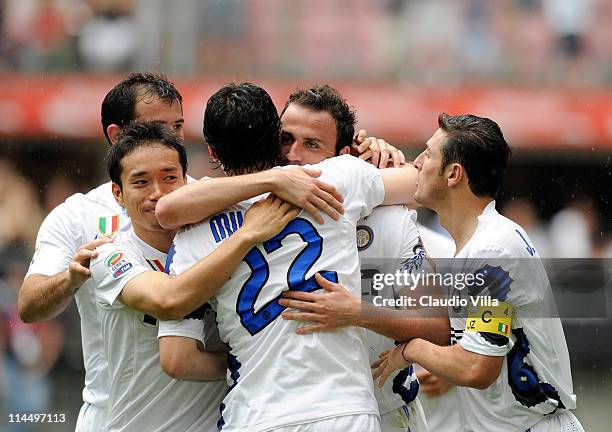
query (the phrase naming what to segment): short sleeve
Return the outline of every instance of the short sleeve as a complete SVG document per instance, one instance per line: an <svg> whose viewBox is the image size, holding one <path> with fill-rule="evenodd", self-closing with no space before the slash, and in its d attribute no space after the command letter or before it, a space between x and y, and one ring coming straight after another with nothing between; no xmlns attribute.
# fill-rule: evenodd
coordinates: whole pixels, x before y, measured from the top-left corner
<svg viewBox="0 0 612 432"><path fill-rule="evenodd" d="M472 279L467 285L470 302L463 336L459 342L462 347L468 351L491 356L504 356L511 350L513 345L510 335L517 305L515 293L520 292L516 278L517 259L513 258L509 251L496 245L489 245L471 253L469 258L465 258L463 273L473 275Z"/></svg>
<svg viewBox="0 0 612 432"><path fill-rule="evenodd" d="M195 225L189 226L177 234L171 247L167 262L167 270L170 275L177 275L182 273L191 267L201 259L212 251L204 246L208 244L203 233L208 220ZM203 241L198 242L198 238Z"/></svg>
<svg viewBox="0 0 612 432"><path fill-rule="evenodd" d="M490 333L480 332L470 332L464 331L459 343L461 347L468 351L484 355L498 357L505 356L513 348L513 341L507 337L500 336L498 344L492 337Z"/></svg>
<svg viewBox="0 0 612 432"><path fill-rule="evenodd" d="M125 307L118 301L118 297L127 283L140 274L152 270L142 264L135 256L119 243L114 242L105 244L96 249L100 255L91 261L90 269L95 286L96 296L97 301L102 307L119 308Z"/></svg>
<svg viewBox="0 0 612 432"><path fill-rule="evenodd" d="M205 343L204 336L204 322L202 319L194 318L188 318L180 320L159 321L158 338L169 336L175 336L191 338L201 342L203 344Z"/></svg>
<svg viewBox="0 0 612 432"><path fill-rule="evenodd" d="M65 202L54 209L44 220L40 228L37 236L35 252L29 267L26 277L33 274L40 274L48 276L54 275L67 269L73 257L80 245L86 242L82 237L76 221L80 218L78 207Z"/></svg>

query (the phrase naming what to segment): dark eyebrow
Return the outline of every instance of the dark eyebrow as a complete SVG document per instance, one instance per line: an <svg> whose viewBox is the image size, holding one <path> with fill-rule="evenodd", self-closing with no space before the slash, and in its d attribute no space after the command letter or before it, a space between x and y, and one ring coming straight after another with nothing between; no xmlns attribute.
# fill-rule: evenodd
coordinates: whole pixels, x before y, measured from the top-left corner
<svg viewBox="0 0 612 432"><path fill-rule="evenodd" d="M129 178L131 179L136 177L140 177L145 175L149 173L146 171L142 170L140 171L136 171L132 173L130 173ZM178 171L179 168L175 166L169 166L162 169L163 172L171 172Z"/></svg>
<svg viewBox="0 0 612 432"><path fill-rule="evenodd" d="M148 173L145 171L137 171L135 172L130 173L129 178L140 177Z"/></svg>
<svg viewBox="0 0 612 432"><path fill-rule="evenodd" d="M165 122L161 120L156 120L152 122L163 126L164 124L165 126ZM184 119L182 119L175 121L174 124L183 124L185 123Z"/></svg>

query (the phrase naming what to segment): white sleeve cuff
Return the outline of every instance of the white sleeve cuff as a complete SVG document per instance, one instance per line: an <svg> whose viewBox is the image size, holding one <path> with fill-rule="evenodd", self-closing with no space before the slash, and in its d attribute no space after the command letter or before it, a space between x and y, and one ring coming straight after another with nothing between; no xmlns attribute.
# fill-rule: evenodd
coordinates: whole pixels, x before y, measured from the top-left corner
<svg viewBox="0 0 612 432"><path fill-rule="evenodd" d="M159 321L158 338L169 336L178 336L185 337L197 340L204 344L204 320L188 318L190 319L175 320Z"/></svg>
<svg viewBox="0 0 612 432"><path fill-rule="evenodd" d="M462 337L459 341L460 346L468 351L484 355L498 357L504 356L512 349L513 345L512 339L508 338L508 342L502 346L497 346L489 342L478 332L464 331Z"/></svg>

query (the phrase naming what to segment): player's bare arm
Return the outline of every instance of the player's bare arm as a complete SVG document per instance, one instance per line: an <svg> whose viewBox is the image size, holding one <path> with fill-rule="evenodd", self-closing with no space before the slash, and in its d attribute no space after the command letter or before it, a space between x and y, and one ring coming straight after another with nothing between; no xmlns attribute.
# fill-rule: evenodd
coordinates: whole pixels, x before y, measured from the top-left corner
<svg viewBox="0 0 612 432"><path fill-rule="evenodd" d="M135 277L126 284L118 298L125 306L152 315L161 320L181 319L214 296L219 288L227 281L235 269L253 246L272 237L281 231L301 210L271 194L267 199L255 203L245 214L244 225L224 242L216 250L179 276L171 277L164 273L152 271L145 272Z"/></svg>
<svg viewBox="0 0 612 432"><path fill-rule="evenodd" d="M441 347L421 339L414 339L381 354L379 360L371 366L375 369L373 375L375 379L380 378L379 385L381 387L393 371L404 368L413 363L418 363L434 374L455 385L480 389L486 389L497 379L502 367L504 356L490 356L467 351L459 344L445 347Z"/></svg>
<svg viewBox="0 0 612 432"><path fill-rule="evenodd" d="M407 164L403 167L399 168L389 168L380 171L382 177L385 190L385 197L382 205L403 204L412 208L417 208L421 206L415 200L414 196L416 192L417 182L417 169L411 164Z"/></svg>
<svg viewBox="0 0 612 432"><path fill-rule="evenodd" d="M163 227L169 229L178 228L186 224L198 222L239 202L269 192L274 194L286 201L311 213L318 223L324 223L319 211L337 220L343 212L342 195L337 192L334 186L318 180L322 171L296 167L283 170L275 169L247 175L203 180L191 183L161 198L156 207L156 216Z"/></svg>
<svg viewBox="0 0 612 432"><path fill-rule="evenodd" d="M379 168L395 167L397 168L405 165L406 161L405 157L401 151L388 143L385 140L374 137L368 137L366 131L362 129L358 131L355 136L353 145L351 151L353 154L366 161L370 161L375 166Z"/></svg>
<svg viewBox="0 0 612 432"><path fill-rule="evenodd" d="M194 381L212 381L225 379L227 368L227 354L224 352L209 352L200 350L198 346L198 341L187 337L175 336L163 336L159 340L160 364L165 373L173 378L181 380Z"/></svg>
<svg viewBox="0 0 612 432"><path fill-rule="evenodd" d="M347 326L360 326L398 341L405 341L414 338L422 338L444 346L449 343L450 328L448 318L442 317L423 318L422 312L415 312L379 307L366 303L362 303L360 299L350 294L348 290L340 284L331 282L317 274L316 278L317 282L326 292L322 294L293 291L284 291L283 298L279 302L282 306L298 310L283 312L282 317L289 320L304 321L313 321L314 323L296 329L297 334L309 334L314 332L325 331Z"/></svg>
<svg viewBox="0 0 612 432"><path fill-rule="evenodd" d="M25 278L19 291L18 302L18 309L20 317L26 324L50 319L63 312L70 303L74 294L91 275L89 268L90 260L98 255L95 248L110 241L106 236L91 242L84 244L78 249L69 265L68 269L57 274L50 276L39 274L32 274Z"/></svg>

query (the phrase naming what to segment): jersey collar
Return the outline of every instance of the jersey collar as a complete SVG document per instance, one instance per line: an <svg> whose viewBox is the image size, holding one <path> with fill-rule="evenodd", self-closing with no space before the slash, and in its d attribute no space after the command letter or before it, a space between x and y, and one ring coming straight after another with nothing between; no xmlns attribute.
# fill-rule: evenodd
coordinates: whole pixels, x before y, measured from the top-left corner
<svg viewBox="0 0 612 432"><path fill-rule="evenodd" d="M486 220L495 215L498 214L495 207L496 203L493 199L484 209L482 213L477 217L477 226L474 232L471 237L463 247L461 250L456 253L455 258L463 257L463 253L468 250L473 240L478 237L478 234Z"/></svg>
<svg viewBox="0 0 612 432"><path fill-rule="evenodd" d="M162 252L156 249L138 237L136 233L132 230L130 230L130 235L135 245L142 251L143 255L147 258L161 259L164 264L167 256L167 253Z"/></svg>

